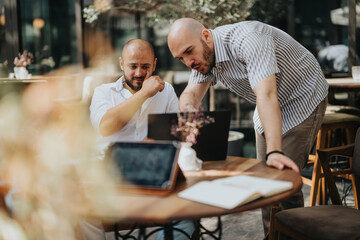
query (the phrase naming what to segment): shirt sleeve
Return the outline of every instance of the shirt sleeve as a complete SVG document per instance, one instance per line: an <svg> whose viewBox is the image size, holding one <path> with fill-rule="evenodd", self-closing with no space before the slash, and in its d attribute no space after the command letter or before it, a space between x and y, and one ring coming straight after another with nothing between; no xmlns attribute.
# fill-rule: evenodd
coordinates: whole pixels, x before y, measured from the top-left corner
<svg viewBox="0 0 360 240"><path fill-rule="evenodd" d="M278 68L276 59L275 50L275 45L273 41L272 36L268 34L254 32L249 34L241 41L241 47L238 48L238 54L241 60L246 63L246 69L248 73L248 79L253 90L255 85L264 79L272 75L280 72Z"/></svg>
<svg viewBox="0 0 360 240"><path fill-rule="evenodd" d="M93 96L90 107L90 116L91 122L94 127L94 128L99 129L99 126L102 119L106 112L111 108L112 108L111 102L109 96L109 94L105 92L103 88L99 87L95 88Z"/></svg>
<svg viewBox="0 0 360 240"><path fill-rule="evenodd" d="M178 97L177 97L174 89L172 85L168 83L165 83L165 87L168 88L168 101L166 109L166 113L172 113L179 112L179 104Z"/></svg>
<svg viewBox="0 0 360 240"><path fill-rule="evenodd" d="M205 75L193 69L189 79L189 84L194 84L206 82L211 82L211 85L215 85L217 81L216 80L215 76L210 72L206 74Z"/></svg>

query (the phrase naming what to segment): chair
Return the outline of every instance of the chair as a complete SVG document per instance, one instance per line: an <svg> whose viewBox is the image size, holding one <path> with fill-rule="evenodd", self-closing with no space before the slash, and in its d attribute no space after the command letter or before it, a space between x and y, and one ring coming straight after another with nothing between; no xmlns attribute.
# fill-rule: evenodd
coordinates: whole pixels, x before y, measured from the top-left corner
<svg viewBox="0 0 360 240"><path fill-rule="evenodd" d="M353 143L355 138L354 134L360 122L360 117L350 114L333 112L327 110L322 124L317 135L316 146L316 150L321 149L332 147L331 138L332 135L336 130L345 136L345 141L336 144L337 146L345 144L349 144ZM321 180L323 179L323 175L317 152L315 155L311 154L309 155L309 159L306 165L313 165L313 169L312 178L310 179L303 177L303 182L306 184L311 186L310 195L309 206L315 206L317 197L320 204L325 204L326 195L325 186L325 182ZM342 140L344 138L338 138Z"/></svg>
<svg viewBox="0 0 360 240"><path fill-rule="evenodd" d="M272 209L269 239L278 239L280 233L295 239L318 239L316 240L360 239L360 211L346 206L342 206L340 196L337 189L331 168L329 166L330 157L336 155L347 156L352 157L351 172L349 172L355 188L355 193L354 198L359 202L360 180L360 128L356 134L355 144L332 148L318 150L319 157L323 168L326 182L328 186L331 199L334 205L319 206L289 209L281 211L276 206Z"/></svg>

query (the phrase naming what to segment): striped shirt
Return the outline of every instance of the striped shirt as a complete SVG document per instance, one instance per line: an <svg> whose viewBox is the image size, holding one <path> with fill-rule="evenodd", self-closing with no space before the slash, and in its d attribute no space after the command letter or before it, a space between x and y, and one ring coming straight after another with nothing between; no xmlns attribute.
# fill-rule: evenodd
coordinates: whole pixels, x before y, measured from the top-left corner
<svg viewBox="0 0 360 240"><path fill-rule="evenodd" d="M238 23L219 27L211 31L214 40L215 64L211 71L205 75L193 69L189 80L189 84L205 82L211 82L212 85L219 81L231 91L251 102L256 104L256 97L253 90L257 83L274 74L276 75L278 99L282 114L282 134L298 125L308 118L322 100L324 100L328 93L328 85L324 77L319 64L312 54L286 33L274 27L255 21L246 21ZM261 135L264 131L257 109L256 107L253 118L255 128Z"/></svg>

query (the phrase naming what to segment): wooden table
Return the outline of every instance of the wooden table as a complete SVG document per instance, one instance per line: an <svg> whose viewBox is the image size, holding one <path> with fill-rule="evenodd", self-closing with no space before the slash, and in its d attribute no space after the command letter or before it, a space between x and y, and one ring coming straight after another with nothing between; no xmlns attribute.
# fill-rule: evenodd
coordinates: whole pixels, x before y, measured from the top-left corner
<svg viewBox="0 0 360 240"><path fill-rule="evenodd" d="M0 84L3 83L37 83L48 82L44 79L32 78L28 79L24 79L8 78L0 78Z"/></svg>
<svg viewBox="0 0 360 240"><path fill-rule="evenodd" d="M360 81L356 81L352 78L350 77L348 78L328 78L326 79L329 85L329 88L336 89L359 90L360 88Z"/></svg>
<svg viewBox="0 0 360 240"><path fill-rule="evenodd" d="M37 75L33 76L30 78L23 79L11 78L0 78L0 83L44 83L44 82L60 80L65 79L72 79L78 77L78 75L74 74L70 75Z"/></svg>
<svg viewBox="0 0 360 240"><path fill-rule="evenodd" d="M36 83L40 83L43 84L47 82L47 80L43 78L32 77L31 79L26 79L6 78L0 78L0 99L5 95L9 93L14 92L19 94L23 92L26 87L30 84Z"/></svg>
<svg viewBox="0 0 360 240"><path fill-rule="evenodd" d="M82 81L81 84L78 80L80 75L74 74L69 75L45 75L33 76L28 79L4 78L0 78L0 99L5 95L11 92L16 92L14 93L20 94L31 84L51 84L52 86L57 88L57 93L59 93L55 100L59 102L75 102L81 100L82 86Z"/></svg>
<svg viewBox="0 0 360 240"><path fill-rule="evenodd" d="M329 85L329 102L334 102L336 101L335 96L335 92L347 92L348 96L347 105L355 107L359 106L356 106L357 94L360 90L360 81L356 81L352 78L350 77L348 78L328 78L326 79Z"/></svg>
<svg viewBox="0 0 360 240"><path fill-rule="evenodd" d="M105 222L114 222L118 221L130 223L140 223L144 224L161 223L165 224L173 221L189 219L192 220L198 220L205 217L210 217L219 216L257 209L274 203L284 199L292 195L301 189L302 183L300 174L288 169L280 171L274 168L267 167L264 163L259 160L249 158L229 157L224 161L203 162L203 170L197 172L193 171L185 172L186 181L178 185L174 192L166 196L139 195L119 194L119 196L113 196L114 204L108 212L95 213L94 216L99 217ZM180 198L177 195L178 192L200 181L213 179L231 176L243 174L293 182L293 189L289 191L270 197L259 199L245 205L229 210L203 204Z"/></svg>

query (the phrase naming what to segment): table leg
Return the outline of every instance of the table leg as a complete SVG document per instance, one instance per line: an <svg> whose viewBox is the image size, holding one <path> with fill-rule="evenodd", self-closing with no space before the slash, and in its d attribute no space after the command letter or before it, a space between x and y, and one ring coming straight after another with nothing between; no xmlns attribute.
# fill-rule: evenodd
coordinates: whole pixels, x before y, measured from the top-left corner
<svg viewBox="0 0 360 240"><path fill-rule="evenodd" d="M222 237L222 225L221 218L222 217L218 216L217 225L216 229L212 230L209 230L205 228L205 227L201 225L200 221L196 224L199 224L200 231L200 237L204 236L202 235L207 235L211 237L216 240L220 240ZM215 235L217 234L218 236Z"/></svg>
<svg viewBox="0 0 360 240"><path fill-rule="evenodd" d="M114 235L116 240L121 239L125 240L130 239L136 240L136 237L135 237L131 235L138 226L135 223L133 227L124 234L122 234L119 232L119 228L117 222L114 226Z"/></svg>
<svg viewBox="0 0 360 240"><path fill-rule="evenodd" d="M164 224L164 240L173 240L173 224L171 223L167 224Z"/></svg>
<svg viewBox="0 0 360 240"><path fill-rule="evenodd" d="M138 238L136 239L140 239L138 240L142 239L146 240L147 238L146 231L146 227L141 225L140 226L138 234Z"/></svg>
<svg viewBox="0 0 360 240"><path fill-rule="evenodd" d="M156 234L160 231L163 231L164 239L167 240L173 240L174 238L174 232L179 232L184 235L185 235L187 239L191 239L191 236L186 232L182 229L175 226L180 222L172 222L164 224L157 225L159 226L153 228L148 234L145 230L149 227L145 225L142 225L134 224L133 227L124 234L120 234L118 224L114 224L114 231L115 239L118 240L120 239L125 240L131 239L134 240L136 239L141 240L145 240L149 239L152 235ZM137 228L138 230L138 236L136 237L132 235Z"/></svg>

